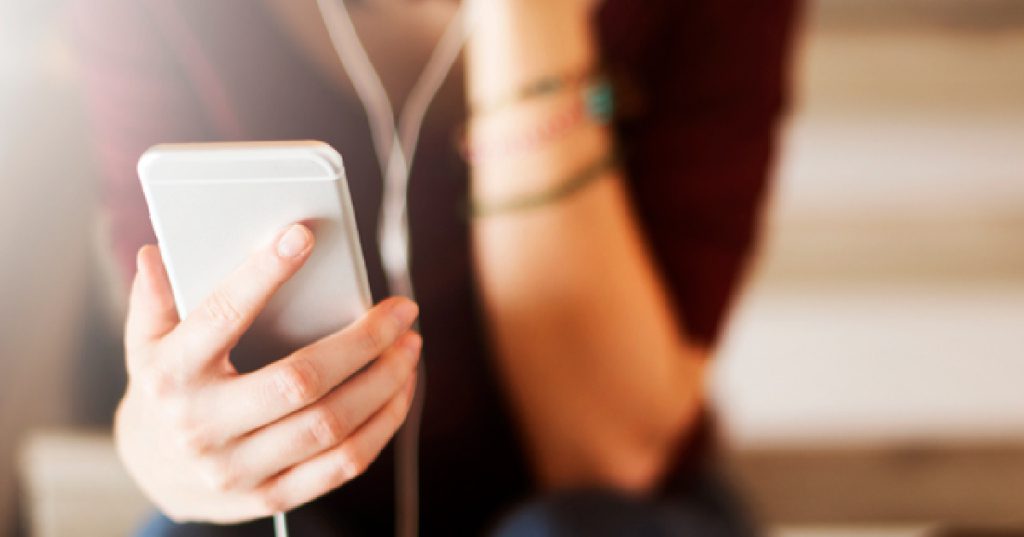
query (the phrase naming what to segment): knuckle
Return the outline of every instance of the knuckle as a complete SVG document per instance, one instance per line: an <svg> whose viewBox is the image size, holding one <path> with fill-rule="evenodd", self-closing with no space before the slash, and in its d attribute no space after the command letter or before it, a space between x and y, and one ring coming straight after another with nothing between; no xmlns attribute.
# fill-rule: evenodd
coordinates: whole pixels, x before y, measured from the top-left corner
<svg viewBox="0 0 1024 537"><path fill-rule="evenodd" d="M290 264L289 260L283 259L273 251L268 251L256 259L253 265L255 273L259 274L261 278L274 281L282 279L286 274Z"/></svg>
<svg viewBox="0 0 1024 537"><path fill-rule="evenodd" d="M374 458L374 455L362 455L353 449L342 453L339 461L335 468L335 472L340 478L339 482L343 482L354 478L362 474L368 469Z"/></svg>
<svg viewBox="0 0 1024 537"><path fill-rule="evenodd" d="M333 462L321 476L321 481L318 485L319 489L328 490L336 488L354 479L360 475L365 471L352 456L348 451L339 451L334 457Z"/></svg>
<svg viewBox="0 0 1024 537"><path fill-rule="evenodd" d="M181 390L186 380L179 365L181 361L179 357L169 353L164 353L160 356L155 357L153 363L149 364L136 376L146 393L155 398L165 400L174 398Z"/></svg>
<svg viewBox="0 0 1024 537"><path fill-rule="evenodd" d="M203 311L210 320L220 325L228 325L236 322L242 318L242 314L230 296L223 289L217 289L203 303Z"/></svg>
<svg viewBox="0 0 1024 537"><path fill-rule="evenodd" d="M174 375L160 369L156 369L139 376L138 378L143 389L147 394L156 399L165 399L169 398L176 393L179 387L179 379Z"/></svg>
<svg viewBox="0 0 1024 537"><path fill-rule="evenodd" d="M387 413L391 428L393 430L397 429L401 426L405 419L408 411L408 406L405 401L401 401L400 404L393 404L388 406Z"/></svg>
<svg viewBox="0 0 1024 537"><path fill-rule="evenodd" d="M274 486L267 486L258 490L255 495L256 501L260 507L260 510L266 515L270 515L275 513L287 511L290 506L283 492Z"/></svg>
<svg viewBox="0 0 1024 537"><path fill-rule="evenodd" d="M298 358L284 364L274 378L275 387L278 392L285 400L294 405L301 406L308 404L317 398L319 390L320 376L315 367L308 359Z"/></svg>
<svg viewBox="0 0 1024 537"><path fill-rule="evenodd" d="M193 420L191 408L186 399L182 397L170 397L161 403L160 407L162 411L164 418L168 424L175 432L182 433L189 431L193 428Z"/></svg>
<svg viewBox="0 0 1024 537"><path fill-rule="evenodd" d="M308 433L311 444L323 448L327 448L338 444L345 438L347 429L343 419L326 406L321 406L313 411L308 426Z"/></svg>
<svg viewBox="0 0 1024 537"><path fill-rule="evenodd" d="M390 362L386 365L388 377L395 383L396 387L401 386L408 377L412 368L412 363L396 353L389 361Z"/></svg>
<svg viewBox="0 0 1024 537"><path fill-rule="evenodd" d="M171 406L184 410L173 410L171 415L169 415L170 429L176 440L180 449L187 455L193 458L201 459L210 455L215 447L214 437L207 428L199 426L186 405L178 403Z"/></svg>
<svg viewBox="0 0 1024 537"><path fill-rule="evenodd" d="M416 396L417 388L416 372L414 372L406 382L408 383L401 388L400 402L399 405L407 415L409 411Z"/></svg>
<svg viewBox="0 0 1024 537"><path fill-rule="evenodd" d="M210 454L213 448L213 443L209 434L194 428L179 431L179 441L181 447L185 453L193 457L204 457Z"/></svg>
<svg viewBox="0 0 1024 537"><path fill-rule="evenodd" d="M379 354L387 345L385 322L369 322L358 325L357 338L366 354Z"/></svg>
<svg viewBox="0 0 1024 537"><path fill-rule="evenodd" d="M236 489L240 479L240 474L237 470L229 457L211 457L206 458L202 466L202 476L210 488L216 491L223 492L228 492Z"/></svg>

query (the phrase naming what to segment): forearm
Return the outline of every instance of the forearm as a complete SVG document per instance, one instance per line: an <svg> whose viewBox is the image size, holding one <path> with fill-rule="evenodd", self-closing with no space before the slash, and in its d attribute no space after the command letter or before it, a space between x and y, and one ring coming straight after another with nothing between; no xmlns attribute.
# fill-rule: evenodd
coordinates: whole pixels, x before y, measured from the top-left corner
<svg viewBox="0 0 1024 537"><path fill-rule="evenodd" d="M687 344L640 232L619 174L607 171L607 175L571 197L531 210L476 219L473 228L479 282L501 370L542 479L549 486L600 484L636 489L649 487L666 466L671 452L700 407L701 353ZM491 0L485 3L494 13L483 18L470 44L469 97L481 101L546 75L580 68L595 61L584 9L575 2L551 2ZM574 171L611 150L611 134L605 126L590 124L515 161L478 161L473 167L473 197L479 201L497 200L549 189ZM537 104L522 115L541 114L550 104Z"/></svg>

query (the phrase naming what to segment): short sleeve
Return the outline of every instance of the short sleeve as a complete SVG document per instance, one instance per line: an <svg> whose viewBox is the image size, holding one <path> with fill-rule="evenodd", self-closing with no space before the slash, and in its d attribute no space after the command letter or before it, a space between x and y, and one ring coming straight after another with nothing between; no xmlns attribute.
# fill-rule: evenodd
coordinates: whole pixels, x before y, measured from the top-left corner
<svg viewBox="0 0 1024 537"><path fill-rule="evenodd" d="M683 328L696 342L713 343L719 335L724 317L754 246L760 209L767 190L778 123L787 98L787 59L795 9L794 0L712 0L654 3L658 8L641 8L641 3L609 1L600 14L603 54L620 89L623 115L617 126L634 203L655 256L682 316Z"/></svg>

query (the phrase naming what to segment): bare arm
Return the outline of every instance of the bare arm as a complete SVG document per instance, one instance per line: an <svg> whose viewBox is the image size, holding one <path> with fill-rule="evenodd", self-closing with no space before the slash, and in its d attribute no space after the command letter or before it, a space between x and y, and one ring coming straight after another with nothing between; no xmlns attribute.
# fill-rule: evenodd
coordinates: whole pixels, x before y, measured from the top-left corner
<svg viewBox="0 0 1024 537"><path fill-rule="evenodd" d="M637 490L648 489L663 474L676 445L694 421L700 405L704 353L686 341L640 230L618 172L611 173L569 198L530 210L476 219L472 227L481 292L504 379L525 434L540 479L546 486L602 485ZM595 51L589 26L587 1L491 0L479 3L485 12L470 44L468 85L471 100L488 100L546 75L574 70L594 62ZM473 168L473 197L481 201L498 200L546 190L611 149L611 132L593 123L520 159L478 162ZM487 119L513 129L517 123L534 121L559 104L557 98L523 105L518 113Z"/></svg>

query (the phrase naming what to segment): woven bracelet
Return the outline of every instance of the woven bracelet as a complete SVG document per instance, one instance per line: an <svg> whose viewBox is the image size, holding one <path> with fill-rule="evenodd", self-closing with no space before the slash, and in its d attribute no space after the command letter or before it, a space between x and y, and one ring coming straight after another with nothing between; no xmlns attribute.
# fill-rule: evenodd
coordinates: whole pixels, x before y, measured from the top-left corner
<svg viewBox="0 0 1024 537"><path fill-rule="evenodd" d="M490 202L472 201L469 207L469 216L479 218L527 210L550 204L566 198L578 192L591 183L605 176L606 172L615 168L621 163L617 151L612 151L593 162L550 189L505 200Z"/></svg>

